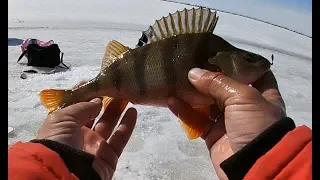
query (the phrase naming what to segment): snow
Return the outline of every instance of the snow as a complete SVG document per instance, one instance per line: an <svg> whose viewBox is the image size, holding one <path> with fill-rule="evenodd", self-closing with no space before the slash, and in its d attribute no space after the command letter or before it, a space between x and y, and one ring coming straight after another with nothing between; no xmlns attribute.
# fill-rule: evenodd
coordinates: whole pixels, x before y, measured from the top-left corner
<svg viewBox="0 0 320 180"><path fill-rule="evenodd" d="M8 145L18 141L28 141L34 138L47 112L40 103L39 92L47 88L69 88L81 80L88 80L96 76L99 70L106 45L110 40L114 39L130 47L134 47L141 35L141 31L147 29L155 20L188 6L153 0L140 0L130 1L120 0L114 1L98 0L88 1L80 0L76 1L72 0L66 1L59 0L53 1L45 0L41 1L31 0L27 1L17 0L10 0L8 10L8 51L9 55L8 64L8 124L15 129L8 136ZM133 134L119 161L114 179L217 179L215 172L211 164L209 156L203 141L199 139L192 141L188 140L174 115L167 109L136 105L138 112L138 122ZM268 58L273 54L275 58L272 68L279 83L279 87L286 104L288 116L292 117L297 125L306 125L311 128L312 124L311 98L312 94L311 86L312 78L312 39L260 22L223 13L217 13L221 17L214 32L237 46L258 53ZM23 39L32 37L47 41L52 39L58 44L64 53L64 62L71 67L71 71L63 71L48 75L40 74L27 74L27 79L20 79L22 71L32 68L15 63L21 52L19 45ZM25 57L20 63L26 63Z"/></svg>

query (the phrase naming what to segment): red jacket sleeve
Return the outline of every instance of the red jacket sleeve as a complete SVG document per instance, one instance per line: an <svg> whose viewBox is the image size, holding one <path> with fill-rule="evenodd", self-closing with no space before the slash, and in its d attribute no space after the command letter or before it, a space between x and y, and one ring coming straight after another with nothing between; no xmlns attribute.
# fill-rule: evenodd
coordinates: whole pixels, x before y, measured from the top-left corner
<svg viewBox="0 0 320 180"><path fill-rule="evenodd" d="M300 126L289 132L270 150L264 155L258 159L246 175L244 179L249 180L254 180L258 179L262 180L266 179L285 180L292 179L303 180L307 180L312 179L312 130L305 126Z"/></svg>
<svg viewBox="0 0 320 180"><path fill-rule="evenodd" d="M269 127L263 132L240 150L230 157L222 162L220 166L229 179L236 180L269 180L273 179L277 180L288 179L307 180L312 178L312 161L311 157L312 151L311 147L312 145L312 130L306 126L296 127L294 121L289 117L284 117Z"/></svg>
<svg viewBox="0 0 320 180"><path fill-rule="evenodd" d="M8 150L8 179L13 180L32 180L36 179L41 180L79 180L76 176L70 172L59 155L54 151L39 143L34 143L28 142L26 143L18 142L11 146Z"/></svg>

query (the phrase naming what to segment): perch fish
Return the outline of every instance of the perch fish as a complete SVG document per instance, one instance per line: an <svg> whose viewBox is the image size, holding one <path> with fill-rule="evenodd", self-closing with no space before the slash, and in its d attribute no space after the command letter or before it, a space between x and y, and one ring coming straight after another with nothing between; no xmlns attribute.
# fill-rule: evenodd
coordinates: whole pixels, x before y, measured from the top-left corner
<svg viewBox="0 0 320 180"><path fill-rule="evenodd" d="M106 108L112 100L117 99L123 102L122 111L129 102L136 104L166 107L168 98L173 96L186 101L198 111L208 116L210 115L210 105L216 103L214 100L201 95L192 85L188 79L188 73L192 68L197 67L209 70L220 70L225 74L238 81L245 84L249 84L255 81L270 69L271 63L265 58L257 54L235 47L222 38L213 33L219 17L209 9L197 8L188 9L183 9L158 20L144 32L139 41L139 45L134 48L130 48L115 40L111 40L108 44L102 62L101 70L97 76L91 80L75 89L45 89L40 92L40 98L43 105L51 112L78 102L88 101L96 97L105 97L104 105ZM211 123L207 121L191 120L180 121L189 139L195 139L201 136Z"/></svg>

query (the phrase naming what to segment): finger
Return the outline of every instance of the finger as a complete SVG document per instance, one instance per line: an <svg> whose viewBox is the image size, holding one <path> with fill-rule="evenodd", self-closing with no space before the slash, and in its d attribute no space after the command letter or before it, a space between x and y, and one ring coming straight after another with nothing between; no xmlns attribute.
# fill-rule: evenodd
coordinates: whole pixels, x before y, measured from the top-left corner
<svg viewBox="0 0 320 180"><path fill-rule="evenodd" d="M196 89L202 93L215 99L224 104L225 104L227 100L238 95L240 92L240 94L246 91L249 87L234 80L226 76L219 72L212 72L204 70L197 68L193 68L195 69L191 69L188 75L190 82L194 85Z"/></svg>
<svg viewBox="0 0 320 180"><path fill-rule="evenodd" d="M81 81L79 82L72 87L72 89L74 89L88 82L85 81Z"/></svg>
<svg viewBox="0 0 320 180"><path fill-rule="evenodd" d="M267 72L260 78L254 83L251 85L255 88L261 93L263 97L270 101L274 103L281 103L284 107L284 102L281 96L276 79L274 75L271 70Z"/></svg>
<svg viewBox="0 0 320 180"><path fill-rule="evenodd" d="M109 138L114 129L117 124L122 113L121 109L119 108L122 106L123 102L122 100L114 99L113 99L106 109L101 118L95 126L94 129L94 131L98 133L102 138L107 139Z"/></svg>
<svg viewBox="0 0 320 180"><path fill-rule="evenodd" d="M212 126L208 126L203 132L203 134L201 137L202 139L206 139L206 138L210 133L208 132L214 129L217 133L218 132L217 134L213 133L211 135L211 139L214 139L213 135L217 136L216 140L224 134L219 134L220 132L224 132L224 130L219 130L215 129L218 127L221 128L223 126L216 126L213 120L217 117L220 112L217 106L212 106L211 108L210 115L213 119L195 111L190 105L183 101L173 97L172 97L168 99L168 107L172 113L180 119L184 121L186 121L189 119L203 121L212 121ZM188 122L185 123L188 124Z"/></svg>
<svg viewBox="0 0 320 180"><path fill-rule="evenodd" d="M137 116L137 112L136 109L132 108L129 108L125 114L119 126L116 131L110 138L108 142L110 145L114 150L118 156L119 158L121 154L129 139L130 138L136 123Z"/></svg>
<svg viewBox="0 0 320 180"><path fill-rule="evenodd" d="M97 98L96 98L88 102L82 102L71 105L59 110L55 112L72 117L72 120L76 122L81 126L85 124L90 120L96 119L94 118L97 117L100 112L102 106L102 102L101 99Z"/></svg>

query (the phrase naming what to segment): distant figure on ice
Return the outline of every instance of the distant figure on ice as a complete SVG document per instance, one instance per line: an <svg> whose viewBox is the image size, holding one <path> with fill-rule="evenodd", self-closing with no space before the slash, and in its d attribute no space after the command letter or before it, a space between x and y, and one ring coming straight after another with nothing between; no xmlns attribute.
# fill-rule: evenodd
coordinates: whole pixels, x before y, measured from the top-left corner
<svg viewBox="0 0 320 180"><path fill-rule="evenodd" d="M138 42L136 46L136 47L140 47L146 44L148 40L148 38L146 34L145 36L145 32L143 32L141 37L140 37Z"/></svg>

